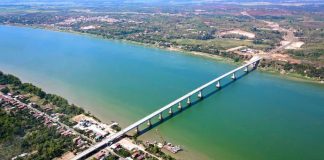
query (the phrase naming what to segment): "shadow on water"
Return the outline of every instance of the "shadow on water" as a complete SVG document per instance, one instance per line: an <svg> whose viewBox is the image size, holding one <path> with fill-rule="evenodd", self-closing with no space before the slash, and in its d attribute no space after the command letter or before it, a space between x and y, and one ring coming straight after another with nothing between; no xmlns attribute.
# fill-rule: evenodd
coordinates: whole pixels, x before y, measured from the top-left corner
<svg viewBox="0 0 324 160"><path fill-rule="evenodd" d="M169 115L165 117L164 116L162 120L158 120L157 122L153 123L149 126L148 126L141 130L137 133L137 136L139 136L145 133L159 125L166 122L167 121L176 116L182 112L189 109L190 108L201 101L213 95L218 92L219 92L227 87L233 83L241 79L247 75L254 70L250 70L249 72L245 72L237 77L236 78L235 80L231 80L222 85L221 88L216 89L204 95L203 98L197 98L188 105L182 107L182 109L179 109L175 111L173 111L173 114L169 114Z"/></svg>
<svg viewBox="0 0 324 160"><path fill-rule="evenodd" d="M162 119L164 120L160 120L141 130L135 135L138 136L139 136L147 132L157 126L167 121L184 111L187 110L198 103L199 102L205 99L222 90L227 87L231 84L234 83L244 77L251 72L253 71L251 69L249 72L245 72L239 76L234 80L230 80L230 81L223 84L222 87L212 91L208 93L202 98L201 99L197 98L196 99L192 101L190 105L183 106L181 110L174 111L173 114L167 116ZM99 147L92 151L90 152L93 153L94 153L107 146L111 145L114 142L109 142L111 143L107 143ZM123 137L120 137L116 139L113 141L116 142L122 138ZM124 136L132 136L128 134ZM86 157L87 157L90 155L88 154ZM143 125L142 123L141 127ZM193 97L192 98L193 100Z"/></svg>

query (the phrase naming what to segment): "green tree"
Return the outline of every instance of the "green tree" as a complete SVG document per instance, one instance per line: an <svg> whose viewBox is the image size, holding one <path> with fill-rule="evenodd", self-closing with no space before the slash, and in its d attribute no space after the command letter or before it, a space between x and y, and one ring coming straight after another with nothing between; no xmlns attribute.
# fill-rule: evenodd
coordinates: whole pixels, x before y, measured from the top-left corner
<svg viewBox="0 0 324 160"><path fill-rule="evenodd" d="M3 94L6 94L10 92L10 89L7 87L5 87L0 90Z"/></svg>

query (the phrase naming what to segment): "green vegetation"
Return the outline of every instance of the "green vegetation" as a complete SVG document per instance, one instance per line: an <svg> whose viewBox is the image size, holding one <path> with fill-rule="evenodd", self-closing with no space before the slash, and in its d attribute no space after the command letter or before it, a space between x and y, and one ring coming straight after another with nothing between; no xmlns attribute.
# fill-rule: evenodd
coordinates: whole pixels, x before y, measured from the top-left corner
<svg viewBox="0 0 324 160"><path fill-rule="evenodd" d="M150 143L146 149L147 152L148 150L148 152L153 154L157 156L162 158L164 160L175 160L174 158L166 154L160 150L161 149L156 146L151 144Z"/></svg>
<svg viewBox="0 0 324 160"><path fill-rule="evenodd" d="M173 40L172 43L181 46L183 46L185 50L194 51L198 51L208 53L212 53L212 51L223 50L239 46L247 46L253 48L260 48L260 49L265 47L264 45L254 44L250 41L246 41L229 39L222 39L204 40L184 39L181 39L177 40Z"/></svg>
<svg viewBox="0 0 324 160"><path fill-rule="evenodd" d="M0 104L0 159L9 159L22 153L27 153L25 159L31 159L35 160L50 159L61 156L64 153L73 149L74 145L72 141L73 136L64 136L60 134L55 126L45 126L42 118L37 119L27 110L18 110L17 107L12 110L6 112L2 109L6 104L2 101ZM43 101L54 106L55 110L49 112L52 113L62 113L62 116L60 116L61 122L64 122L68 125L75 125L68 120L73 116L84 113L84 110L72 104L69 104L67 100L59 96L51 94L48 94L37 87L29 83L23 83L16 77L12 75L4 73L0 71L0 85L6 86L1 89L1 93L5 93L21 94L31 98L37 97L38 101ZM45 111L43 110L45 109L36 104L35 108ZM26 99L27 103L32 99Z"/></svg>
<svg viewBox="0 0 324 160"><path fill-rule="evenodd" d="M5 94L9 93L10 91L11 90L7 87L5 87L0 90L0 91Z"/></svg>
<svg viewBox="0 0 324 160"><path fill-rule="evenodd" d="M113 125L111 128L117 131L120 131L121 129L121 127L117 125Z"/></svg>
<svg viewBox="0 0 324 160"><path fill-rule="evenodd" d="M31 93L41 98L44 98L46 94L46 93L39 88L29 83L24 83L16 86L20 89L18 90L20 90L27 93Z"/></svg>
<svg viewBox="0 0 324 160"><path fill-rule="evenodd" d="M105 156L104 160L118 160L120 158L118 156L114 155L110 155L106 157Z"/></svg>
<svg viewBox="0 0 324 160"><path fill-rule="evenodd" d="M288 51L288 53L298 59L305 60L306 60L313 63L317 66L320 64L322 67L324 63L324 31L323 27L324 21L323 16L323 12L319 13L314 12L316 13L311 13L299 15L292 16L289 20L281 21L280 22L281 25L289 27L293 26L296 30L294 33L295 36L300 37L301 40L305 43L300 50L292 50Z"/></svg>
<svg viewBox="0 0 324 160"><path fill-rule="evenodd" d="M272 29L263 20L277 23L283 28L293 30L296 37L305 43L300 50L282 50L280 54L287 54L296 60L301 60L302 65L310 65L315 68L324 67L324 57L323 52L324 48L323 11L323 5L311 5L290 7L266 5L261 7L222 4L219 2L216 4L203 3L199 5L194 4L162 5L137 3L132 5L126 5L121 8L115 6L118 4L104 4L88 6L90 3L80 8L80 6L69 6L68 9L64 7L55 5L51 7L51 9L40 6L36 6L31 10L29 6L4 6L4 11L0 12L0 24L21 25L46 28L64 31L69 31L89 34L111 39L126 40L139 43L152 45L157 47L166 48L170 47L186 51L202 52L208 54L217 55L233 59L236 62L250 58L250 56L243 56L231 52L229 53L224 51L228 49L239 46L246 46L249 48L268 52L278 47L285 36L286 32ZM255 39L249 39L245 36L234 34L221 35L221 32L237 29L255 34ZM318 78L318 75L311 72L307 75L318 80L323 80L323 77ZM43 98L43 93L36 89L32 92ZM61 112L73 112L67 107L61 107ZM282 63L274 57L273 62L269 62L266 66L273 63ZM289 71L300 74L297 68ZM253 16L242 15L242 12L245 12Z"/></svg>
<svg viewBox="0 0 324 160"><path fill-rule="evenodd" d="M51 127L53 128L42 127L32 131L27 135L24 138L22 145L23 148L30 151L37 151L37 154L33 155L32 155L30 159L50 159L61 156L61 155L67 151L71 150L73 145L72 138L70 137L62 137L60 133L57 132L56 128Z"/></svg>
<svg viewBox="0 0 324 160"><path fill-rule="evenodd" d="M57 132L56 128L52 127L49 128L44 126L41 120L33 118L27 110L20 111L7 113L0 109L0 159L9 159L13 157L22 153L31 153L26 159L40 159L51 159L57 157L61 155L72 148L73 144L71 137L64 137L59 133Z"/></svg>
<svg viewBox="0 0 324 160"><path fill-rule="evenodd" d="M299 50L289 50L288 53L296 57L297 58L301 58L315 61L319 61L324 62L324 50L322 49L318 49L310 47L307 48ZM323 44L324 46L324 43Z"/></svg>
<svg viewBox="0 0 324 160"><path fill-rule="evenodd" d="M114 152L122 157L126 158L127 157L131 156L131 153L130 152L123 148L119 148L115 150L114 151Z"/></svg>
<svg viewBox="0 0 324 160"><path fill-rule="evenodd" d="M261 63L261 67L264 68L271 68L277 70L278 72L283 71L284 71L287 73L296 73L301 76L311 78L309 77L315 78L319 80L323 78L324 76L324 68L322 67L316 67L312 65L308 64L298 64L286 63L282 62L270 61L271 62Z"/></svg>
<svg viewBox="0 0 324 160"><path fill-rule="evenodd" d="M281 40L282 40L283 33L278 31L266 30L265 30L254 28L253 30L255 34L256 32L256 37L253 41L254 44L263 44L265 51L269 51L279 45Z"/></svg>
<svg viewBox="0 0 324 160"><path fill-rule="evenodd" d="M13 84L11 85L17 86L21 85L21 81L16 77L12 75L8 74L2 74L4 73L0 71L0 85Z"/></svg>
<svg viewBox="0 0 324 160"><path fill-rule="evenodd" d="M295 28L294 33L301 41L305 42L301 49L289 50L283 50L280 54L287 54L300 62L294 63L270 59L265 60L259 65L263 68L270 68L280 72L291 74L298 74L305 77L309 77L319 80L324 80L324 32L323 5L308 5L300 7L276 6L265 6L259 7L222 4L218 5L202 4L198 5L192 4L180 4L173 6L155 6L134 4L129 6L119 7L113 5L103 6L98 5L69 7L62 5L53 6L37 5L32 7L21 4L17 5L0 5L0 25L20 25L38 27L96 35L101 37L142 43L164 48L170 47L188 51L201 52L230 58L237 62L250 58L252 55L243 55L224 51L230 48L241 46L259 50L268 51L277 47L285 33L272 30L264 24L259 23L253 18L241 15L241 11L249 11L259 20L265 20L278 23L286 29ZM61 136L54 127L47 127L38 119L31 117L27 111L4 111L1 107L0 112L0 159L9 159L21 153L29 153L27 159L52 159L73 148L72 138ZM23 95L27 97L26 102L34 102L36 108L47 113L61 113L60 121L70 126L74 125L70 118L79 114L91 115L80 108L57 95L47 93L41 89L29 83L23 83L15 76L8 74L3 74L0 70L0 85L6 85L0 91L5 94L10 93ZM234 34L219 36L222 31L237 29L254 33L256 37L250 40L245 36ZM149 145L147 151L168 160L175 159L168 155L164 154L157 146ZM131 156L129 152L124 149L115 151L123 157ZM116 125L111 127L118 132L122 129ZM111 155L105 159L118 159Z"/></svg>
<svg viewBox="0 0 324 160"><path fill-rule="evenodd" d="M72 116L78 115L84 113L83 109L73 104L69 104L67 100L57 95L52 94L48 94L41 89L29 83L22 83L18 78L14 76L9 74L5 74L0 71L0 85L9 85L13 92L18 92L24 94L30 94L38 97L45 102L56 106L55 111L53 112L59 113L63 113L69 118L74 117ZM5 89L5 93L9 90Z"/></svg>

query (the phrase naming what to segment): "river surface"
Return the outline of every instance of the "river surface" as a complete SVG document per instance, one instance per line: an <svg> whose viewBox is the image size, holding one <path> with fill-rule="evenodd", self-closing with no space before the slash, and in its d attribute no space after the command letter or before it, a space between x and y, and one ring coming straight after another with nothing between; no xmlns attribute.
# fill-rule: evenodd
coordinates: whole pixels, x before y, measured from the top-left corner
<svg viewBox="0 0 324 160"><path fill-rule="evenodd" d="M208 81L236 67L218 61L176 52L167 51L114 41L98 39L94 37L29 28L0 26L0 70L7 73L11 73L19 77L25 82L31 82L49 92L58 94L88 110L107 123L114 119L124 127L139 119ZM236 81L157 127L158 131L154 129L144 135L144 139L153 139L161 141L159 134L168 141L183 146L184 151L175 157L183 159L261 160L279 160L296 159L319 160L324 158L324 85L307 83L289 80L276 75L254 71Z"/></svg>

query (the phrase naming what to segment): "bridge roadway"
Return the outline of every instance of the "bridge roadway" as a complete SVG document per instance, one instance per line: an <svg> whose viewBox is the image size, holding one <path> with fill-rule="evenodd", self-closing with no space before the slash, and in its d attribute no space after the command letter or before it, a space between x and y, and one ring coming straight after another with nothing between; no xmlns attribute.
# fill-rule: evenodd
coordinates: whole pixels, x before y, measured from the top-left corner
<svg viewBox="0 0 324 160"><path fill-rule="evenodd" d="M161 114L164 110L165 111L187 99L188 101L188 98L190 102L190 97L196 94L197 93L202 94L202 90L211 85L215 84L218 88L222 86L218 86L216 85L220 85L220 80L231 75L232 75L231 79L236 79L235 75L235 71L236 72L244 68L245 73L246 71L247 73L249 68L252 64L252 70L257 67L258 64L261 59L260 57L253 57L249 62L237 68L232 70L209 82L203 85L192 91L181 97L161 108L145 117L132 124L120 131L107 137L100 142L92 146L74 157L73 160L78 160L83 159L88 156L92 153L101 148L105 146L109 145L115 140L121 137L128 132L134 129L138 129L138 126L148 121L150 126L150 119L151 119L156 116Z"/></svg>

